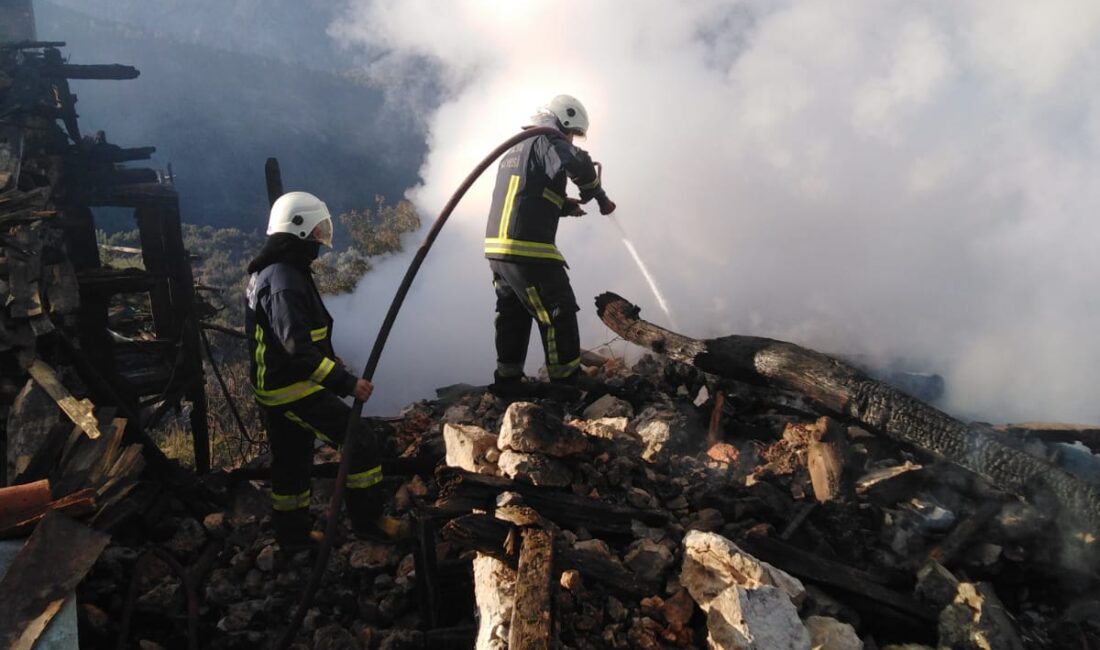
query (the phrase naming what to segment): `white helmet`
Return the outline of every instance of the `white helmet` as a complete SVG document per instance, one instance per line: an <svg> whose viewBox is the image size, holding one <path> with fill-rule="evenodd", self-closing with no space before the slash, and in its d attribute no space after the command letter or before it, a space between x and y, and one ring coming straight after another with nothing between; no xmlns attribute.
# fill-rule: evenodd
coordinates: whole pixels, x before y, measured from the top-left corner
<svg viewBox="0 0 1100 650"><path fill-rule="evenodd" d="M569 95L558 95L551 100L546 109L556 117L559 122L567 131L572 131L584 137L589 126L589 118L586 110L579 100Z"/></svg>
<svg viewBox="0 0 1100 650"><path fill-rule="evenodd" d="M310 193L296 191L283 194L272 204L266 234L287 233L294 235L301 239L313 239L331 248L333 229L331 215L325 203Z"/></svg>

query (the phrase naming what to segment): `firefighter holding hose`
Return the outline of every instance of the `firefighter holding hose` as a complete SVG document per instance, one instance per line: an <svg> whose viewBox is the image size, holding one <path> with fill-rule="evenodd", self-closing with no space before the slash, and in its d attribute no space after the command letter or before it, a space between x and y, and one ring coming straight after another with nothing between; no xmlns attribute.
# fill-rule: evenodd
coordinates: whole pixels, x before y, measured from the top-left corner
<svg viewBox="0 0 1100 650"><path fill-rule="evenodd" d="M595 198L603 215L611 214L617 206L607 197L589 154L573 144L574 137L585 136L589 125L587 110L575 97L560 94L533 116L529 127L554 127L561 135L541 135L523 141L511 148L501 159L487 225L484 252L490 263L496 295L495 337L497 364L491 389L499 396L523 395L524 366L533 319L538 325L545 354L546 369L552 383L575 388L579 372L580 344L576 313L579 309L566 271L567 263L554 242L560 217L585 215L580 205ZM580 200L566 196L567 179L572 181L580 191Z"/></svg>
<svg viewBox="0 0 1100 650"><path fill-rule="evenodd" d="M248 266L250 277L247 292L246 320L254 395L263 416L271 452L272 520L279 546L291 550L309 546L315 539L309 512L311 471L315 439L334 446L341 446L351 410L340 398L351 395L364 402L374 390L371 383L350 373L336 357L332 344L333 320L322 301L312 275L311 266L322 246L332 246L332 218L324 202L305 192L289 192L277 199L271 207L265 245ZM372 447L373 436L360 435L347 481L345 501L355 534L378 537L377 519L383 502L375 487L383 480L377 450Z"/></svg>

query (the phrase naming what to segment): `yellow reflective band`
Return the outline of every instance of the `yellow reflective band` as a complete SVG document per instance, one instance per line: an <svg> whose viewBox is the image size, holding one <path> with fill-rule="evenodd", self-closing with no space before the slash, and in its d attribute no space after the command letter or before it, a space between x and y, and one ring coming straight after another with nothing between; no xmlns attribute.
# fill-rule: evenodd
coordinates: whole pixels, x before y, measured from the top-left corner
<svg viewBox="0 0 1100 650"><path fill-rule="evenodd" d="M284 414L288 419L295 423L322 441L335 446L335 443L327 436L319 430L296 414L288 410Z"/></svg>
<svg viewBox="0 0 1100 650"><path fill-rule="evenodd" d="M258 388L253 389L257 401L266 406L277 406L293 402L324 389L323 386L307 380L307 381L298 382L282 388L271 390L262 390Z"/></svg>
<svg viewBox="0 0 1100 650"><path fill-rule="evenodd" d="M545 188L542 193L542 197L548 200L561 210L564 203L564 198L554 192L548 188Z"/></svg>
<svg viewBox="0 0 1100 650"><path fill-rule="evenodd" d="M346 486L349 489L362 489L371 487L378 484L383 480L382 469L380 465L371 469L355 474L348 475Z"/></svg>
<svg viewBox="0 0 1100 650"><path fill-rule="evenodd" d="M484 250L485 254L499 254L564 261L564 258L555 245L541 242L535 242L503 238L486 238Z"/></svg>
<svg viewBox="0 0 1100 650"><path fill-rule="evenodd" d="M546 326L547 330L546 339L546 350L548 370L557 363L558 359L555 328L553 326L550 317L539 296L535 287L531 286L526 289L529 300L536 311L537 319Z"/></svg>
<svg viewBox="0 0 1100 650"><path fill-rule="evenodd" d="M272 505L274 510L282 512L308 508L310 499L310 490L308 489L300 494L292 495L282 495L272 492Z"/></svg>
<svg viewBox="0 0 1100 650"><path fill-rule="evenodd" d="M578 185L579 188L583 190L588 190L596 188L600 185L600 179L598 176L591 182L586 184Z"/></svg>
<svg viewBox="0 0 1100 650"><path fill-rule="evenodd" d="M258 323L255 328L255 338L256 342L255 357L257 369L256 374L256 388L260 389L264 389L265 373L266 369L264 359L266 350L266 346L263 339L263 330Z"/></svg>
<svg viewBox="0 0 1100 650"><path fill-rule="evenodd" d="M321 328L315 329L310 331L310 337L313 342L317 342L321 341L325 339L328 333L328 327L326 326Z"/></svg>
<svg viewBox="0 0 1100 650"><path fill-rule="evenodd" d="M322 382L327 375L332 371L335 366L335 362L333 360L326 357L322 361L314 371L309 378L309 381L317 383Z"/></svg>
<svg viewBox="0 0 1100 650"><path fill-rule="evenodd" d="M536 288L532 286L526 287L526 292L529 300L536 311L536 316L540 322L546 325L550 325L550 317L539 297Z"/></svg>
<svg viewBox="0 0 1100 650"><path fill-rule="evenodd" d="M503 206L498 234L499 238L505 238L507 235L510 219L513 208L515 196L518 191L520 175L512 175L510 179L509 186Z"/></svg>
<svg viewBox="0 0 1100 650"><path fill-rule="evenodd" d="M552 378L560 378L569 376L575 368L579 366L580 362L580 357L578 357L574 360L564 364L554 365L548 365L547 369L548 375Z"/></svg>

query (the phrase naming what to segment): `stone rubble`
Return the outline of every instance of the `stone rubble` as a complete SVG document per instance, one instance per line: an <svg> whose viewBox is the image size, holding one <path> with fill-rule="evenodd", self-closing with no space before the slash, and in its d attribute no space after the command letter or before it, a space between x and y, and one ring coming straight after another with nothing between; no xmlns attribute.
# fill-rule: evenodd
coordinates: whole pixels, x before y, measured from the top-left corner
<svg viewBox="0 0 1100 650"><path fill-rule="evenodd" d="M838 489L829 501L818 503L809 466L821 414L808 412L803 402L707 377L695 370L645 356L631 370L613 362L585 369L605 388L572 405L541 398L508 402L476 388L435 402L411 404L397 421L379 422L386 456L423 467L386 477L385 539L359 539L347 531L339 537L295 647L385 649L436 647L505 649L509 635L516 570L507 563L434 534L434 551L439 570L437 629L428 629L417 565L419 513L446 503L443 477L456 468L514 486L476 509L517 527L536 526L553 530L558 556L596 559L645 588L626 593L582 568L558 566L553 577L552 611L557 639L564 650L710 648L828 650L999 647L1059 648L1082 638L1100 638L1091 610L1087 576L1069 591L1067 574L1047 574L1061 552L1042 513L984 489L972 479L860 429L831 426L830 435L846 436L843 471L829 474ZM200 647L219 649L268 647L282 631L313 568L311 552L279 549L270 526L266 483L216 474L203 480L225 505L204 509L180 495L152 493L118 533L78 592L83 632L90 646L115 645L129 581L141 551L155 539L185 566L195 568ZM777 540L817 557L867 573L888 589L929 610L920 630L900 628L850 591L793 576L780 557L764 560L745 550L758 538ZM139 571L131 638L169 648L186 646L185 596L181 581L161 562L152 561ZM650 514L625 521L612 534L555 520L519 494L528 488ZM992 501L1004 504L988 526L939 563L927 558L979 505ZM320 529L333 481L314 479L311 514ZM710 438L711 420L719 422L717 440ZM319 450L317 463L336 459Z"/></svg>

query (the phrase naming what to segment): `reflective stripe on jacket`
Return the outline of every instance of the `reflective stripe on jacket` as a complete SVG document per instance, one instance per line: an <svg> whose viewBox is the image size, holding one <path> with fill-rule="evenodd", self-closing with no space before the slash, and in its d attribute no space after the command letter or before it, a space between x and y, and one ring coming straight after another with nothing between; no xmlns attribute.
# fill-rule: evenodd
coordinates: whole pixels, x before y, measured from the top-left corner
<svg viewBox="0 0 1100 650"><path fill-rule="evenodd" d="M275 263L252 275L248 285L246 311L246 331L249 336L252 387L258 403L267 406L280 406L292 403L326 388L342 396L353 393L357 378L336 362L331 340L333 322L310 275L289 264Z"/></svg>
<svg viewBox="0 0 1100 650"><path fill-rule="evenodd" d="M565 265L565 260L555 244L556 232L565 202L567 178L579 187L581 199L585 201L604 194L589 154L571 144L564 134L559 136L538 136L519 143L504 155L499 165L495 189L487 224L484 250L486 258L507 261L522 261Z"/></svg>

